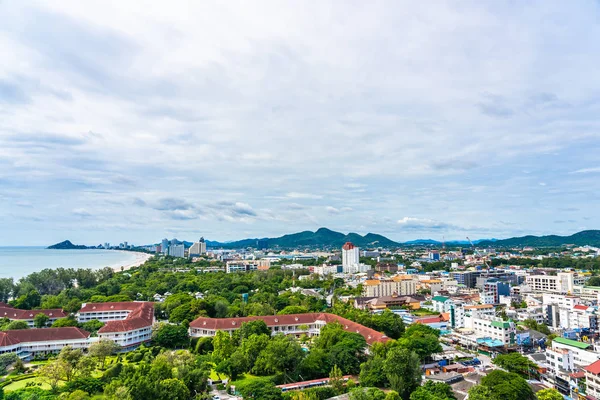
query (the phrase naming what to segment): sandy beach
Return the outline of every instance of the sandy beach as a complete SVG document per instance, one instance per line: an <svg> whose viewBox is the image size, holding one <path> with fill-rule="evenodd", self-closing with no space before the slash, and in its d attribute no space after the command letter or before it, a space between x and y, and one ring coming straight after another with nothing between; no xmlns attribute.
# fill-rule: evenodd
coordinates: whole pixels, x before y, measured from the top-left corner
<svg viewBox="0 0 600 400"><path fill-rule="evenodd" d="M127 270L131 268L139 266L146 262L149 259L155 255L151 254L138 252L136 252L136 257L134 261L126 264L112 265L111 267L115 272L119 272ZM128 254L133 253L131 252L127 252ZM123 250L119 250L117 251L121 251Z"/></svg>

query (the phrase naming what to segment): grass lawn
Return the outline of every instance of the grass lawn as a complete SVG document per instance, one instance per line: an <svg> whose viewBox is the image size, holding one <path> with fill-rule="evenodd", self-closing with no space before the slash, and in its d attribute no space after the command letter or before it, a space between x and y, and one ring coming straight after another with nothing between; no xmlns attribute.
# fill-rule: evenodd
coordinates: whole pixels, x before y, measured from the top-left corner
<svg viewBox="0 0 600 400"><path fill-rule="evenodd" d="M247 374L240 375L242 376L235 381L231 382L232 385L238 385L244 383L244 384L250 382L250 381L259 379L259 380L271 378L270 376L256 376L251 374L245 373Z"/></svg>
<svg viewBox="0 0 600 400"><path fill-rule="evenodd" d="M28 382L35 382L36 384L41 382L38 377L33 377L31 378L22 380L15 382L12 383L4 387L4 391L7 392L25 388ZM36 387L39 387L45 390L49 390L51 389L50 385L46 384L47 383L42 383L42 385ZM64 385L64 382L59 383Z"/></svg>

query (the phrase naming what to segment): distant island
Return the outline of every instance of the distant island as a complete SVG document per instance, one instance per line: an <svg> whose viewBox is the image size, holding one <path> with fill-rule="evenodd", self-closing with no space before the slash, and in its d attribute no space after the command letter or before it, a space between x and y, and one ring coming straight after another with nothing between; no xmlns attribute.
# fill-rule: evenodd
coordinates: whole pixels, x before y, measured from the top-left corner
<svg viewBox="0 0 600 400"><path fill-rule="evenodd" d="M64 241L47 247L47 249L62 249L60 250L67 249L95 249L96 247L94 246L76 245L71 242L72 241L66 240Z"/></svg>

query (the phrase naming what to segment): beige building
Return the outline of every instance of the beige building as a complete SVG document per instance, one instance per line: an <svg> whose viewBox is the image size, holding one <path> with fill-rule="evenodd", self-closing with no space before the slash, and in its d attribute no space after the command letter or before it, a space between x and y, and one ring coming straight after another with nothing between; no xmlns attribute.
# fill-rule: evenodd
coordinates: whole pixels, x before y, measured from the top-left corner
<svg viewBox="0 0 600 400"><path fill-rule="evenodd" d="M417 281L409 277L396 277L392 280L367 280L363 287L363 295L367 297L377 297L397 295L400 296L412 295L417 293Z"/></svg>

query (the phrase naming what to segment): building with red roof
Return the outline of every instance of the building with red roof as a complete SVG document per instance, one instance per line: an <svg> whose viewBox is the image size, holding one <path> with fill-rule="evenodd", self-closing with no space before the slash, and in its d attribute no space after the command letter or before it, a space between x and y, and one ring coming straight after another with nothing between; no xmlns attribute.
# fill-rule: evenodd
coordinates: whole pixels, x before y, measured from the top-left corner
<svg viewBox="0 0 600 400"><path fill-rule="evenodd" d="M307 313L300 314L261 316L230 318L213 318L199 317L190 323L189 332L192 337L199 337L214 336L218 330L226 331L230 333L240 328L243 323L258 320L263 320L271 330L273 334L282 333L288 335L300 336L302 334L306 334L310 336L318 336L321 328L330 322L337 322L341 324L344 330L362 335L370 346L376 342L386 342L389 338L385 334L339 316L327 313Z"/></svg>
<svg viewBox="0 0 600 400"><path fill-rule="evenodd" d="M113 340L118 344L126 351L135 349L141 344L151 340L152 328L154 321L154 304L151 302L109 302L105 303L84 303L77 316L79 322L85 322L93 320L98 320L106 324L98 330L98 337Z"/></svg>
<svg viewBox="0 0 600 400"><path fill-rule="evenodd" d="M584 368L585 375L586 381L586 394L588 397L588 399L600 399L600 360L598 360Z"/></svg>
<svg viewBox="0 0 600 400"><path fill-rule="evenodd" d="M23 359L28 360L37 355L43 355L60 352L63 347L70 346L75 349L87 349L94 339L90 339L90 333L79 328L75 327L65 327L61 328L30 329L16 330L0 331L0 354L11 352L16 354Z"/></svg>
<svg viewBox="0 0 600 400"><path fill-rule="evenodd" d="M49 324L51 324L58 319L67 317L67 313L66 313L61 309L50 309L28 310L23 310L14 308L4 303L0 303L0 318L7 318L12 321L15 320L21 320L27 322L30 328L34 328L34 319L37 314L44 314L49 317Z"/></svg>

